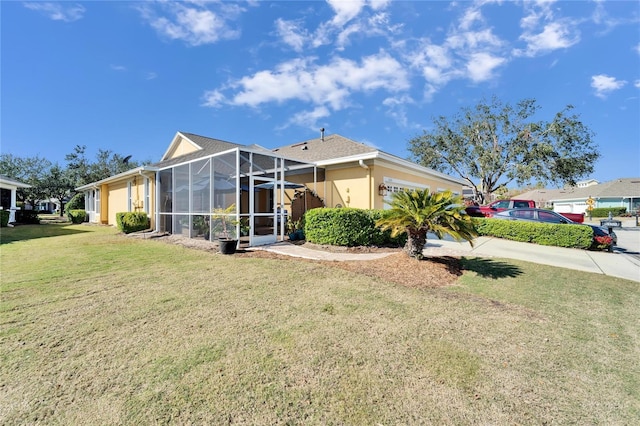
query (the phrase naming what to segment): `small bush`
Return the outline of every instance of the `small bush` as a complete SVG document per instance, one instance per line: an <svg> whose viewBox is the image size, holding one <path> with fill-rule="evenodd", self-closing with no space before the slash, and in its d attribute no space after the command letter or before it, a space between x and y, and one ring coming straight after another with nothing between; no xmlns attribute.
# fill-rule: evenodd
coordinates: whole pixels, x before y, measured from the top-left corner
<svg viewBox="0 0 640 426"><path fill-rule="evenodd" d="M9 210L0 210L0 227L7 227L9 222L10 212Z"/></svg>
<svg viewBox="0 0 640 426"><path fill-rule="evenodd" d="M67 214L70 220L73 224L80 224L84 222L86 217L86 211L82 209L76 209L72 210L69 210Z"/></svg>
<svg viewBox="0 0 640 426"><path fill-rule="evenodd" d="M591 212L591 216L595 218L603 218L608 217L609 213L611 212L613 216L621 216L625 214L627 210L626 207L602 207L598 208L594 208Z"/></svg>
<svg viewBox="0 0 640 426"><path fill-rule="evenodd" d="M117 212L116 215L116 224L118 229L126 234L130 233L144 230L149 229L150 223L149 218L146 213L142 212Z"/></svg>
<svg viewBox="0 0 640 426"><path fill-rule="evenodd" d="M403 245L407 235L402 235L396 238L392 239L389 231L382 232L375 224L376 220L383 216L384 211L349 208L319 208L308 211L305 215L304 233L307 241L319 244L324 244L340 246L370 246Z"/></svg>
<svg viewBox="0 0 640 426"><path fill-rule="evenodd" d="M517 241L534 243L542 245L572 248L588 249L592 246L593 238L593 231L591 227L584 225L554 224L520 221L513 221L489 218L473 218L476 229L481 236L490 236Z"/></svg>
<svg viewBox="0 0 640 426"><path fill-rule="evenodd" d="M33 210L17 210L15 213L15 217L16 223L27 224L39 224L40 220L38 216L38 212Z"/></svg>
<svg viewBox="0 0 640 426"><path fill-rule="evenodd" d="M64 207L64 211L68 216L69 211L74 210L80 210L85 208L85 198L84 193L77 193L70 199Z"/></svg>

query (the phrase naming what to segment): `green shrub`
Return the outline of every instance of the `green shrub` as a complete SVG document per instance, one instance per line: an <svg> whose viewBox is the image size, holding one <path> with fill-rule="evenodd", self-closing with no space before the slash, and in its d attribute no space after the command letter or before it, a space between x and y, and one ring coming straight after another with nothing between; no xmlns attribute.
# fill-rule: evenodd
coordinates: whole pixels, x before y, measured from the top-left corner
<svg viewBox="0 0 640 426"><path fill-rule="evenodd" d="M38 212L33 210L16 210L15 215L15 219L16 223L27 224L39 224L40 220L38 216Z"/></svg>
<svg viewBox="0 0 640 426"><path fill-rule="evenodd" d="M0 227L7 227L9 222L10 212L9 210L0 210Z"/></svg>
<svg viewBox="0 0 640 426"><path fill-rule="evenodd" d="M319 244L324 244L340 246L368 246L403 245L406 240L406 234L392 239L389 231L382 232L375 224L376 220L383 216L384 211L374 210L367 210L352 208L320 208L309 210L305 215L304 233L307 241Z"/></svg>
<svg viewBox="0 0 640 426"><path fill-rule="evenodd" d="M64 212L68 215L69 211L74 210L81 210L85 208L85 200L84 193L76 193L67 203L64 208Z"/></svg>
<svg viewBox="0 0 640 426"><path fill-rule="evenodd" d="M591 212L591 217L602 218L608 217L610 211L613 216L620 216L626 213L627 210L626 207L602 207L598 208L594 208Z"/></svg>
<svg viewBox="0 0 640 426"><path fill-rule="evenodd" d="M554 224L520 221L515 221L487 218L473 218L476 229L481 236L490 236L517 241L534 243L542 245L586 249L591 247L593 240L593 231L591 227L584 225Z"/></svg>
<svg viewBox="0 0 640 426"><path fill-rule="evenodd" d="M86 211L82 209L72 209L74 210L69 210L67 214L69 218L73 224L80 224L84 222L86 217Z"/></svg>
<svg viewBox="0 0 640 426"><path fill-rule="evenodd" d="M116 224L118 229L126 234L130 233L144 230L149 229L150 223L149 218L145 212L117 212L116 215Z"/></svg>

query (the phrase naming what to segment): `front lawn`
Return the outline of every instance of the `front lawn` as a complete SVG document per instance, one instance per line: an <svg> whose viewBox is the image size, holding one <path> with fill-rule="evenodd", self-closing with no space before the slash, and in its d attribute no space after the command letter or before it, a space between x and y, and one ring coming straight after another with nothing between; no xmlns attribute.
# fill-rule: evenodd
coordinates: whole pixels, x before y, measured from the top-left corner
<svg viewBox="0 0 640 426"><path fill-rule="evenodd" d="M155 241L124 237L111 228L83 225L52 224L0 229L0 266L2 285L0 308L0 424L454 424L634 424L640 416L640 291L636 282L505 259L461 259L462 274L452 285L423 289L395 284L363 273L336 268L330 263L220 255Z"/></svg>

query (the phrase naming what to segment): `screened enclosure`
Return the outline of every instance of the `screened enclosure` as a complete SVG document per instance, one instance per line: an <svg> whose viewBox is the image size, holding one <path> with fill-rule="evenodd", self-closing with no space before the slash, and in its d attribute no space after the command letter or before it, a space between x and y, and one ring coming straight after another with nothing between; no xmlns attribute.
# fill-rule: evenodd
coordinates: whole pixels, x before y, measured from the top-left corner
<svg viewBox="0 0 640 426"><path fill-rule="evenodd" d="M294 181L296 176L313 170L316 176L314 165L283 158L266 151L243 148L235 148L228 151L161 169L157 174L157 222L158 231L214 241L220 238L232 239L246 242L251 246L268 244L284 238L287 216L284 206L285 190ZM304 187L303 183L296 184Z"/></svg>

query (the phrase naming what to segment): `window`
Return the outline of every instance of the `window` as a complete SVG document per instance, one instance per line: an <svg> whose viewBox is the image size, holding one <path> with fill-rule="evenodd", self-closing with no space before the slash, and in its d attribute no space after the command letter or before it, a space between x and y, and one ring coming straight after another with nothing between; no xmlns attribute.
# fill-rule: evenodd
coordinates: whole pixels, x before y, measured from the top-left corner
<svg viewBox="0 0 640 426"><path fill-rule="evenodd" d="M563 223L563 220L554 214L550 212L542 211L541 210L538 214L539 219L542 221L553 223Z"/></svg>

